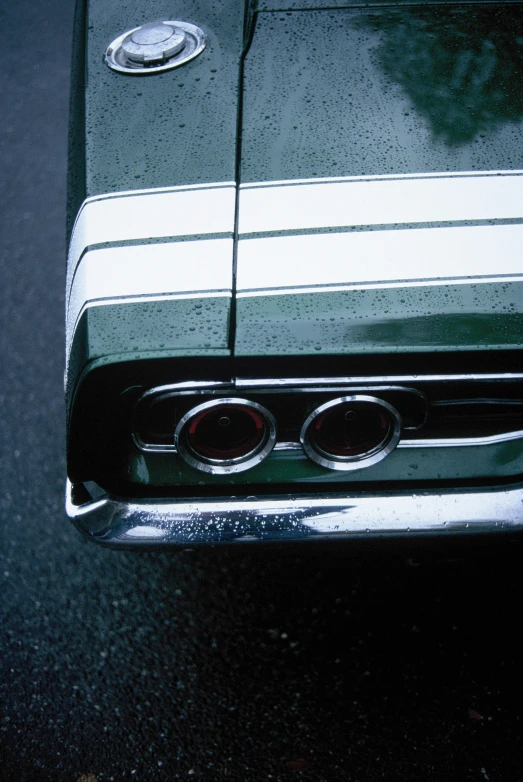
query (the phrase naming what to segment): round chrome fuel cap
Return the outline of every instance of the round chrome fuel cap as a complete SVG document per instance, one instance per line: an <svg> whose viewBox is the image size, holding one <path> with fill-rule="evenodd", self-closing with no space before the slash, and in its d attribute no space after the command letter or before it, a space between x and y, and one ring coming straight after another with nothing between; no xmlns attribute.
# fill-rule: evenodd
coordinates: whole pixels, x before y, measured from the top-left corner
<svg viewBox="0 0 523 782"><path fill-rule="evenodd" d="M105 55L106 64L115 71L136 75L146 75L175 68L193 59L202 52L206 44L205 35L201 29L190 23L178 21L155 21L130 30L121 35L110 44Z"/></svg>

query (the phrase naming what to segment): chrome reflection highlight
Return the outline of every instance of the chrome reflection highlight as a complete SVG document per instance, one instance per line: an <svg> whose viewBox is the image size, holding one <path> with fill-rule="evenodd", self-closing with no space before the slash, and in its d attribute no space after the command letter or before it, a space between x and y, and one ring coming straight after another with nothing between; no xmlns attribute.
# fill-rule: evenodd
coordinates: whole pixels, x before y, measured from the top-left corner
<svg viewBox="0 0 523 782"><path fill-rule="evenodd" d="M276 423L270 412L259 404L240 398L224 398L204 403L193 408L182 417L175 430L174 442L180 456L190 465L203 472L214 474L228 474L242 472L260 463L272 450L276 441Z"/></svg>
<svg viewBox="0 0 523 782"><path fill-rule="evenodd" d="M105 53L105 62L112 70L122 73L134 75L146 75L172 69L184 64L198 56L206 47L206 37L203 31L195 25L184 21L158 21L139 26L127 31L111 42Z"/></svg>
<svg viewBox="0 0 523 782"><path fill-rule="evenodd" d="M345 496L335 493L295 496L288 495L241 499L217 497L192 500L124 500L108 497L79 504L75 502L73 485L67 480L66 493L66 512L77 528L89 539L103 546L118 549L158 550L164 548L176 549L206 545L227 544L262 541L337 540L380 537L399 538L430 534L443 535L486 533L491 534L522 530L523 484L490 488L425 491L415 494L407 492L357 492Z"/></svg>
<svg viewBox="0 0 523 782"><path fill-rule="evenodd" d="M381 399L365 395L352 395L341 397L322 404L311 413L303 424L300 435L300 441L305 452L312 461L328 469L349 471L359 469L373 465L385 458L396 446L400 439L402 424L401 416L393 406Z"/></svg>

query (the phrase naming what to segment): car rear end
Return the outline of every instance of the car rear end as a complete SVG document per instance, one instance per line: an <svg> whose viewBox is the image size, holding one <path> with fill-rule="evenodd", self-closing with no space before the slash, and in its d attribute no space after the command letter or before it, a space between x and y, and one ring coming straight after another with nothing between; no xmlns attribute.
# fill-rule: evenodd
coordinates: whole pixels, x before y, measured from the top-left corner
<svg viewBox="0 0 523 782"><path fill-rule="evenodd" d="M120 5L93 0L79 8L77 48L86 40L86 64L78 57L72 109L70 244L67 291L68 514L92 540L115 547L188 546L236 541L487 533L520 528L523 521L522 246L523 233L522 86L523 14L514 4L323 7L319 3L271 4L177 5L175 17L199 26L206 39L205 49L189 63L159 72L124 74L109 68L101 55L116 36L162 16L161 3L147 8L147 18L129 19Z"/></svg>

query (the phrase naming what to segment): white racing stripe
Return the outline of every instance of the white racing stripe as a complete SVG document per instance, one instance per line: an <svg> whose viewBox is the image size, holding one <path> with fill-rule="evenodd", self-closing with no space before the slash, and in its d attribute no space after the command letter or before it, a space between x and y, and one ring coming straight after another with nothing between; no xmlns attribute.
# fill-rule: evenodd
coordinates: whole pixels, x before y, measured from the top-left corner
<svg viewBox="0 0 523 782"><path fill-rule="evenodd" d="M235 183L224 183L216 186L206 185L168 190L121 193L89 199L83 204L74 227L69 250L67 280L68 293L79 260L87 247L112 242L168 237L233 233L235 208Z"/></svg>
<svg viewBox="0 0 523 782"><path fill-rule="evenodd" d="M75 329L80 315L87 306L119 303L123 305L137 301L141 297L177 298L185 293L199 299L207 293L220 291L221 295L232 296L232 272L233 238L150 244L92 250L84 255L74 278L66 318L66 363L68 364L70 350Z"/></svg>
<svg viewBox="0 0 523 782"><path fill-rule="evenodd" d="M68 322L74 324L85 305L92 301L139 296L172 294L199 291L231 291L232 277L232 261L233 239L211 239L203 240L131 246L94 250L85 254L74 279L69 304Z"/></svg>
<svg viewBox="0 0 523 782"><path fill-rule="evenodd" d="M392 285L410 281L473 278L483 279L522 274L523 224L405 228L401 224L523 218L523 172L471 173L443 174L282 183L261 183L241 187L237 279L239 296L249 296L251 291L282 292L317 286ZM78 317L87 305L130 300L138 296L169 296L216 291L233 292L233 243L236 187L232 182L167 189L111 194L88 199L81 208L72 234L68 262L67 291L68 295L67 342L69 349ZM246 234L352 227L383 226L384 229L241 238ZM166 242L139 244L140 240L162 239ZM169 242L168 237L187 237L183 240ZM392 224L400 225L394 230L386 230ZM98 247L106 243L116 244L112 247Z"/></svg>
<svg viewBox="0 0 523 782"><path fill-rule="evenodd" d="M66 354L67 363L76 324L81 313L87 306L136 301L141 296L170 298L192 292L197 297L211 291L225 291L228 296L232 296L233 266L233 241L236 189L233 182L102 195L86 200L80 210L72 234L69 250L67 273ZM95 248L101 244L155 239L179 236L189 237L184 241L164 242ZM217 235L229 234L230 238L215 238L191 240L192 236Z"/></svg>
<svg viewBox="0 0 523 782"><path fill-rule="evenodd" d="M385 225L409 223L517 218L523 218L523 174L519 172L504 172L499 174L430 175L398 178L362 178L329 182L314 180L298 183L272 183L245 185L240 188L239 234L349 226Z"/></svg>
<svg viewBox="0 0 523 782"><path fill-rule="evenodd" d="M444 280L467 277L474 278L497 277L507 275L523 275L523 224L509 225L384 230L361 232L347 232L245 239L239 242L238 255L237 282L238 293L253 290L268 290L324 285L391 283L412 280Z"/></svg>

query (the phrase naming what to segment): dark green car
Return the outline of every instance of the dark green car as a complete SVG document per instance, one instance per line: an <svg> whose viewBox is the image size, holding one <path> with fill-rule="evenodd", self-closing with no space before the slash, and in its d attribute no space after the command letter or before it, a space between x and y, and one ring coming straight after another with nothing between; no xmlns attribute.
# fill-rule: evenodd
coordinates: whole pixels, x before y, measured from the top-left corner
<svg viewBox="0 0 523 782"><path fill-rule="evenodd" d="M492 532L523 527L523 4L516 2L353 3L315 0L150 0L141 7L112 0L92 0L78 5L72 91L67 316L68 513L78 528L94 541L115 547L190 546L218 542Z"/></svg>

